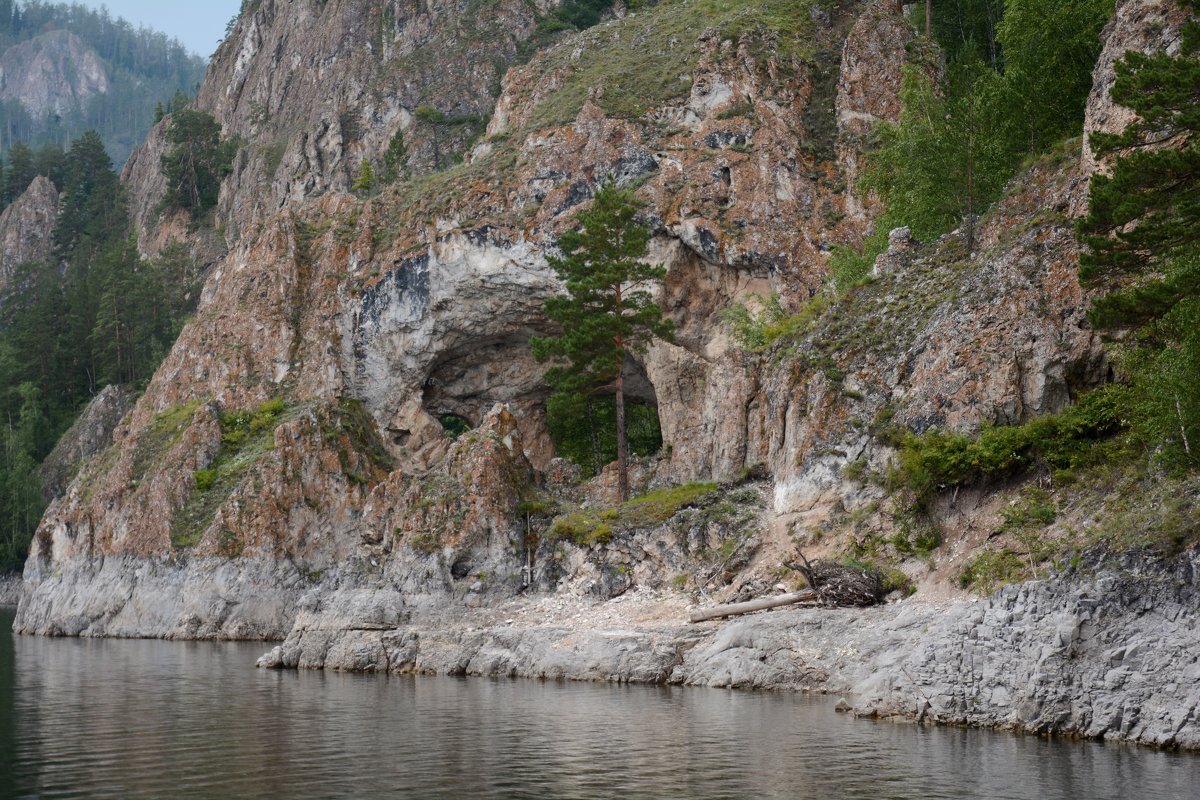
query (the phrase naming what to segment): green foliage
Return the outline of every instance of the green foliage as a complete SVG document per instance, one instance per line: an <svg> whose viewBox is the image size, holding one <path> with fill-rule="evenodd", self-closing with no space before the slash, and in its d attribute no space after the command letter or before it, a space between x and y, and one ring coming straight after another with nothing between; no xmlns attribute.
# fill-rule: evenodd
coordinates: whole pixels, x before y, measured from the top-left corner
<svg viewBox="0 0 1200 800"><path fill-rule="evenodd" d="M549 398L547 405L547 421L557 454L581 466L585 478L598 475L605 465L613 462L617 456L615 399L610 396L586 396L570 393L558 393ZM628 400L626 404L627 431L631 453L638 456L651 456L658 453L662 445L662 435L657 410L653 405L635 400Z"/></svg>
<svg viewBox="0 0 1200 800"><path fill-rule="evenodd" d="M988 595L1003 586L1023 579L1025 575L1025 564L1019 555L1008 549L998 551L984 551L971 558L964 567L959 577L960 587L972 589L981 595Z"/></svg>
<svg viewBox="0 0 1200 800"><path fill-rule="evenodd" d="M439 422L447 436L454 439L458 438L472 429L470 422L462 417L454 414L443 414L438 417Z"/></svg>
<svg viewBox="0 0 1200 800"><path fill-rule="evenodd" d="M858 246L840 245L834 247L829 260L829 275L833 290L840 296L867 281L871 275L876 258L887 250L890 231L899 226L891 215L885 214L875 220L873 230Z"/></svg>
<svg viewBox="0 0 1200 800"><path fill-rule="evenodd" d="M1099 32L1113 11L1113 0L953 0L934 9L934 34L947 58L944 78L935 85L936 66L921 64L906 67L901 95L902 109L900 124L880 126L876 150L870 155L860 188L877 193L887 206L890 225L909 225L918 239L931 240L954 228L965 217L969 222L994 202L1027 155L1041 153L1055 142L1080 131L1093 68L1101 46ZM838 267L846 278L863 275L866 255L879 249L878 238L858 256L843 250Z"/></svg>
<svg viewBox="0 0 1200 800"><path fill-rule="evenodd" d="M6 426L0 430L0 572L18 570L22 564L34 531L41 517L45 505L36 469L37 463L52 444L48 423L41 409L39 391L33 384L25 383L16 388L20 404L17 415L8 417Z"/></svg>
<svg viewBox="0 0 1200 800"><path fill-rule="evenodd" d="M1160 458L1172 466L1191 469L1200 466L1200 150L1200 22L1193 19L1184 26L1179 54L1128 52L1116 66L1117 77L1112 90L1113 101L1134 110L1139 118L1119 134L1094 134L1091 142L1098 156L1114 157L1111 175L1096 174L1091 181L1089 216L1080 223L1079 233L1090 251L1081 258L1081 277L1109 292L1096 303L1091 317L1098 326L1131 330L1116 353L1133 389L1129 394L1133 426L1157 447ZM1195 13L1200 5L1190 0L1185 4Z"/></svg>
<svg viewBox="0 0 1200 800"><path fill-rule="evenodd" d="M997 133L993 99L998 91L999 75L987 68L977 55L969 53L948 68L945 84L939 91L923 67L906 66L901 94L902 112L899 125L883 125L878 131L878 147L871 155L860 187L877 193L886 205L890 216L904 221L918 239L931 240L954 227L962 217L978 215L999 195L1013 168L1014 159Z"/></svg>
<svg viewBox="0 0 1200 800"><path fill-rule="evenodd" d="M652 283L665 277L665 268L643 262L651 232L634 220L640 205L632 193L609 183L598 190L590 207L578 215L579 230L566 231L557 242L562 255L548 259L567 289L567 295L548 298L545 303L546 316L563 327L560 337L534 337L530 344L538 362L553 361L545 376L554 393L549 407L577 406L580 400L612 389L619 413L624 403L622 374L629 355L643 352L653 338L672 339L674 327L651 298ZM627 434L618 412L616 430L618 453L626 452ZM620 482L625 486L624 463Z"/></svg>
<svg viewBox="0 0 1200 800"><path fill-rule="evenodd" d="M629 500L619 508L621 522L632 527L651 527L666 521L675 515L683 508L695 505L708 495L716 491L717 487L714 483L699 482L651 491L645 495Z"/></svg>
<svg viewBox="0 0 1200 800"><path fill-rule="evenodd" d="M769 297L751 296L751 302L760 309L755 311L747 303L738 302L721 312L722 320L732 329L734 337L742 348L754 352L764 352L780 341L797 339L810 331L818 318L831 306L831 299L825 295L816 295L807 302L795 313L789 313L783 308L778 293Z"/></svg>
<svg viewBox="0 0 1200 800"><path fill-rule="evenodd" d="M537 51L550 45L559 34L569 31L581 31L596 25L601 19L603 14L613 6L613 0L567 0L563 4L540 19L532 35L520 48L521 61L525 61Z"/></svg>
<svg viewBox="0 0 1200 800"><path fill-rule="evenodd" d="M391 184L406 176L408 170L407 166L408 154L404 139L403 130L397 130L390 139L388 147L384 154L384 170L382 178L384 183Z"/></svg>
<svg viewBox="0 0 1200 800"><path fill-rule="evenodd" d="M713 28L721 39L737 40L746 35L747 53L765 67L770 53L778 52L775 69L790 70L793 56L804 61L814 55L812 0L662 0L617 23L594 27L576 40L585 50L582 58L573 58L571 47L547 52L548 70L562 75L561 84L542 100L529 119L532 128L569 123L575 118L595 86L605 90L595 101L608 116L639 119L649 110L686 98L690 94L695 64L700 54L695 42L705 31Z"/></svg>
<svg viewBox="0 0 1200 800"><path fill-rule="evenodd" d="M352 187L354 192L368 193L372 192L377 185L377 181L374 169L368 159L363 158L361 162L360 171Z"/></svg>
<svg viewBox="0 0 1200 800"><path fill-rule="evenodd" d="M947 62L956 62L964 52L979 53L993 70L1001 70L1003 65L1002 47L997 35L998 26L1007 6L1012 5L1004 0L937 0L933 16L933 37L945 55ZM923 3L913 4L913 26L923 31L925 23L925 9Z"/></svg>
<svg viewBox="0 0 1200 800"><path fill-rule="evenodd" d="M1099 34L1113 12L1115 0L1005 0L1003 17L997 26L997 37L1003 52L1003 95L997 99L1004 115L1000 123L1009 123L1004 132L1010 149L1039 154L1061 138L1077 135L1081 130L1085 103L1093 84L1092 75L1102 44Z"/></svg>
<svg viewBox="0 0 1200 800"><path fill-rule="evenodd" d="M1057 513L1053 499L1049 493L1041 488L1034 487L1026 490L1020 502L1002 510L1000 515L1004 521L1002 530L1012 532L1047 526L1055 522L1057 518Z"/></svg>
<svg viewBox="0 0 1200 800"><path fill-rule="evenodd" d="M1016 475L1042 464L1054 469L1071 469L1086 463L1093 445L1117 432L1122 424L1122 391L1110 389L1093 391L1059 414L1040 417L1022 426L986 427L977 438L935 431L919 435L909 433L903 438L898 466L891 478L892 486L909 488L921 503L940 490Z"/></svg>
<svg viewBox="0 0 1200 800"><path fill-rule="evenodd" d="M650 528L664 523L685 508L698 505L718 490L715 483L693 483L680 486L656 490L612 508L584 509L555 518L546 534L552 540L570 540L583 546L608 543L617 531Z"/></svg>
<svg viewBox="0 0 1200 800"><path fill-rule="evenodd" d="M194 472L194 488L185 505L172 521L171 536L173 547L186 548L196 545L212 521L216 512L232 493L245 475L274 445L274 433L286 411L286 407L282 399L272 399L253 409L234 410L221 415L220 424L222 434L220 451L209 467ZM222 546L222 550L238 549L231 547Z"/></svg>
<svg viewBox="0 0 1200 800"><path fill-rule="evenodd" d="M153 467L177 444L186 428L190 425L200 404L199 400L178 404L156 415L149 426L138 433L135 442L131 475L131 481L135 484L140 483Z"/></svg>
<svg viewBox="0 0 1200 800"><path fill-rule="evenodd" d="M167 189L163 202L163 208L185 210L196 220L217 204L222 180L231 172L233 159L239 149L235 140L222 141L220 125L211 114L203 111L187 109L172 115L166 134L171 149L161 157L162 169L167 182Z"/></svg>

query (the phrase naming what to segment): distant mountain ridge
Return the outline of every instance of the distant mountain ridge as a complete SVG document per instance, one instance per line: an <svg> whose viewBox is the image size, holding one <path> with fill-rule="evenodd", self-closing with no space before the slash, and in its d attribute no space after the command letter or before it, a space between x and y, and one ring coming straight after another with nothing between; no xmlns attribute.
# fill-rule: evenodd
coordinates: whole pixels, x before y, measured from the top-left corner
<svg viewBox="0 0 1200 800"><path fill-rule="evenodd" d="M6 153L17 140L36 146L47 143L67 144L86 130L97 129L115 163L121 165L155 122L156 107L179 92L193 92L204 75L205 63L172 37L112 17L105 9L96 11L77 4L0 0L0 153Z"/></svg>

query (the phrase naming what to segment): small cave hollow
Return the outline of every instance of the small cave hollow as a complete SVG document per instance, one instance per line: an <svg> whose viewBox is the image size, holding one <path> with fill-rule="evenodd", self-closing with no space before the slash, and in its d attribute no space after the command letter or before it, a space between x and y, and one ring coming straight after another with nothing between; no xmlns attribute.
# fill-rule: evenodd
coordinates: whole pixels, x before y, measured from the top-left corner
<svg viewBox="0 0 1200 800"><path fill-rule="evenodd" d="M424 410L438 422L446 436L453 439L480 425L495 405L506 404L517 419L526 453L536 465L544 465L552 456L552 448L546 431L543 413L548 392L543 380L545 367L534 360L529 343L531 332L489 339L476 338L463 342L441 355L431 368L423 386L422 401Z"/></svg>

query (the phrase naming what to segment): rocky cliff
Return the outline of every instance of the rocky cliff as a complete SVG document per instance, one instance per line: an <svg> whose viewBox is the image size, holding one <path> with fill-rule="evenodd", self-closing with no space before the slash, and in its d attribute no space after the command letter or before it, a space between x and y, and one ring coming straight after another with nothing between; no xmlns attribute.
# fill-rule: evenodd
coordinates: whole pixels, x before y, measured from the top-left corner
<svg viewBox="0 0 1200 800"><path fill-rule="evenodd" d="M668 612L694 597L732 598L773 589L794 546L828 552L866 526L891 536L903 527L864 472L886 470L894 451L874 433L882 418L916 431L1020 422L1056 410L1107 373L1102 349L1087 325L1072 225L1093 167L1077 141L1024 172L980 225L972 251L960 231L924 244L896 232L872 283L819 311L791 349L760 354L736 346L720 312L776 293L788 310L804 309L825 283L829 250L866 234L879 204L849 191L871 123L898 114L899 72L911 34L887 2L660 2L610 20L527 55L550 3L262 2L251 4L215 57L197 102L245 143L221 196L216 222L227 252L212 264L199 310L106 451L87 463L45 516L29 560L17 630L38 634L284 639L269 665L514 674L850 689L867 676L858 666L835 679L827 667L774 649L769 673L742 680L730 650L754 659L771 647L758 622L694 634L660 621L652 632L510 630L498 616L537 602L583 605L645 589ZM654 235L652 257L669 269L658 299L678 330L675 344L658 343L628 368L635 395L658 406L665 447L636 470L642 503L602 511L606 476L580 487L554 453L544 417L546 390L527 343L548 330L541 302L560 288L545 257L601 182L636 188ZM914 683L930 684L946 639L1001 611L965 601L925 640L923 628L940 610L912 600L884 615L908 621L862 647L878 670L894 676L900 650L925 654ZM124 173L146 251L192 234L185 223L158 218L160 127ZM995 528L997 498L963 497L940 558L956 564ZM371 198L348 192L362 159L378 162L398 134L406 146L405 177ZM966 688L937 689L938 718L1025 726L1031 715L984 717L961 706ZM1123 9L1107 32L1110 52L1164 23ZM872 708L903 714L910 684L873 683ZM931 595L948 591L946 576L916 558L903 565ZM1194 741L1192 729L1143 736L1118 724L1102 730L1161 743ZM579 510L583 522L546 527L548 506ZM473 428L455 440L438 420L451 413ZM1117 114L1094 99L1088 117L1095 129ZM1163 648L1192 622L1188 611L1174 628L1146 648ZM1074 601L1055 588L1038 609ZM1000 650L1008 633L990 622L986 633ZM568 644L581 656L545 665ZM1053 730L1092 730L1073 716Z"/></svg>
<svg viewBox="0 0 1200 800"><path fill-rule="evenodd" d="M70 31L57 30L48 32L6 49L0 57L0 99L19 101L30 114L38 118L50 115L63 115L84 107L92 98L109 92L109 78L103 62L97 53Z"/></svg>
<svg viewBox="0 0 1200 800"><path fill-rule="evenodd" d="M59 196L57 189L49 179L40 176L35 178L27 189L0 214L0 294L8 290L19 267L24 264L45 261L50 255L53 248L52 236L58 214Z"/></svg>

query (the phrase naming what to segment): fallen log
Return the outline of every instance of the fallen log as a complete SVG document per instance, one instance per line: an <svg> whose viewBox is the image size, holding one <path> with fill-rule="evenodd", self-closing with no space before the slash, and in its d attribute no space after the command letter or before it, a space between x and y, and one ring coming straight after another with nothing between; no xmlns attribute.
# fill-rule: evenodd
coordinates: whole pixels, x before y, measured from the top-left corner
<svg viewBox="0 0 1200 800"><path fill-rule="evenodd" d="M819 594L811 589L804 591L776 596L753 601L704 609L693 612L689 617L690 623L696 623L708 620L717 619L806 602L819 600Z"/></svg>

